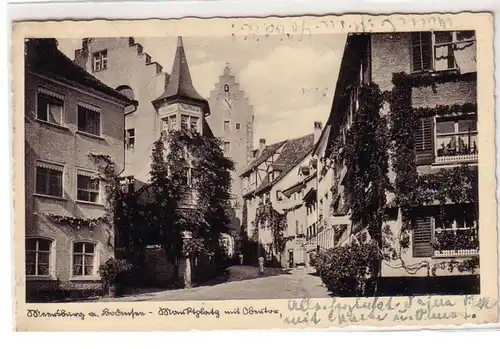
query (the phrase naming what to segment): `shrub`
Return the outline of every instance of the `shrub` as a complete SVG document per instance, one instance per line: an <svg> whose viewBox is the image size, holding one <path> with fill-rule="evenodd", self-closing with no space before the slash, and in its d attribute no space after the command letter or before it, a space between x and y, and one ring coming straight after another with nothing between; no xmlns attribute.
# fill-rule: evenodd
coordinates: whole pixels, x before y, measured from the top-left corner
<svg viewBox="0 0 500 349"><path fill-rule="evenodd" d="M115 286L119 285L122 280L128 272L132 269L132 265L128 261L121 259L110 258L104 263L99 267L99 274L105 286Z"/></svg>
<svg viewBox="0 0 500 349"><path fill-rule="evenodd" d="M374 287L379 271L378 247L375 242L361 243L355 242L344 246L340 246L324 251L318 252L310 263L315 267L323 282L331 293L335 296L367 296L374 292Z"/></svg>

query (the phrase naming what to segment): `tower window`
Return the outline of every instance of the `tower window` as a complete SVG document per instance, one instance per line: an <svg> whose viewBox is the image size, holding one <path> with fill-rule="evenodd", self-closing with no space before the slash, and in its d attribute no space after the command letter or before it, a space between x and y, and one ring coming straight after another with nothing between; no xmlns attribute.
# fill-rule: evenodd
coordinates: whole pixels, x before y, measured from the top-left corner
<svg viewBox="0 0 500 349"><path fill-rule="evenodd" d="M102 50L104 51L100 51L93 54L93 69L95 72L107 69L107 50Z"/></svg>
<svg viewBox="0 0 500 349"><path fill-rule="evenodd" d="M189 122L189 117L185 115L182 115L181 118L181 129L184 130L188 130L189 124L188 126Z"/></svg>
<svg viewBox="0 0 500 349"><path fill-rule="evenodd" d="M229 92L229 86L230 85L226 84L224 86L224 92Z"/></svg>
<svg viewBox="0 0 500 349"><path fill-rule="evenodd" d="M126 130L126 140L125 138L126 148L129 149L133 149L135 146L135 129L133 128L131 129Z"/></svg>

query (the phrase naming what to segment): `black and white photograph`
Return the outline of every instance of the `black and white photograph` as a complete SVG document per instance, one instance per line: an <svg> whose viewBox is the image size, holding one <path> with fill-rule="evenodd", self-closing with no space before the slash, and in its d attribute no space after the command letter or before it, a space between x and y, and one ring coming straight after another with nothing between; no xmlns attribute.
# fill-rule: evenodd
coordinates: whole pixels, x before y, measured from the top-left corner
<svg viewBox="0 0 500 349"><path fill-rule="evenodd" d="M472 30L313 34L304 30L292 35L161 36L133 37L26 38L24 79L25 291L27 303L246 300L309 298L448 295L480 294L479 241L478 141L477 70L476 32Z"/></svg>

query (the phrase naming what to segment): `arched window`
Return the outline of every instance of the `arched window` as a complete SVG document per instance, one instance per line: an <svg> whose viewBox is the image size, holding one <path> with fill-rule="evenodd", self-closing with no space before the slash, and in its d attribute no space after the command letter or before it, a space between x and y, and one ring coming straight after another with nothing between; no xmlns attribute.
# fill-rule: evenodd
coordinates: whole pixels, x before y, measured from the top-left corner
<svg viewBox="0 0 500 349"><path fill-rule="evenodd" d="M51 276L53 268L52 263L52 247L53 241L49 239L45 238L26 238L25 243L25 271L27 276Z"/></svg>
<svg viewBox="0 0 500 349"><path fill-rule="evenodd" d="M126 85L124 85L117 87L116 90L121 93L127 97L132 100L135 100L134 93L131 87L130 87Z"/></svg>
<svg viewBox="0 0 500 349"><path fill-rule="evenodd" d="M224 92L229 92L229 86L230 85L226 84L224 86Z"/></svg>

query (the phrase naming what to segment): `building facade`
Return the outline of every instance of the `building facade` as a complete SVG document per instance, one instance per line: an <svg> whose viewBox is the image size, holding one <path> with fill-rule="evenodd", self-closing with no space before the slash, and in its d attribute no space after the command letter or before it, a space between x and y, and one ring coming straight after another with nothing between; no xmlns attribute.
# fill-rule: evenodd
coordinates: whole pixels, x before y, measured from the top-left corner
<svg viewBox="0 0 500 349"><path fill-rule="evenodd" d="M226 157L231 158L235 164L235 169L232 174L232 193L233 197L232 204L233 221L232 228L235 233L239 233L241 229L243 200L240 174L244 171L252 159L254 126L254 119L253 108L241 87L236 78L231 72L228 64L212 90L208 99L211 111L211 115L208 119L208 123L214 135L222 140Z"/></svg>
<svg viewBox="0 0 500 349"><path fill-rule="evenodd" d="M143 46L132 37L124 37L122 38L87 38L82 40L82 47L75 51L75 62L91 74L106 84L116 89L139 102L138 108L133 113L128 113L125 119L125 169L123 176L129 176L134 179L136 190L149 180L150 160L154 142L158 139L162 130L161 118L158 117L158 112L153 103L164 91L171 75L163 71L163 67L155 61L145 50Z"/></svg>
<svg viewBox="0 0 500 349"><path fill-rule="evenodd" d="M259 218L259 212L266 204L273 208L278 215L283 215L284 219L290 206L290 202L283 192L304 176L300 169L311 166L311 154L316 134L318 137L321 130L321 123L314 123L315 132L305 136L280 142L266 146L264 139L260 140L260 147L256 152L256 158L242 174L244 204L246 208L246 230L249 238L258 242L261 246L267 262L286 266L293 262L294 257L285 256L286 243L283 251L277 248L269 218L266 222ZM286 240L293 240L295 231L286 223L286 228L281 233Z"/></svg>
<svg viewBox="0 0 500 349"><path fill-rule="evenodd" d="M395 239L391 244L396 251L401 251L394 260L382 262L382 278L401 277L414 278L432 276L464 275L460 268L441 268L441 266L464 261L479 256L477 201L477 145L477 87L475 34L468 31L454 32L383 33L348 36L329 120L313 153L318 162L319 195L329 193L329 214L324 217L326 226L334 232L328 243L336 245L347 243L354 238L349 210L345 206L344 184L347 170L345 162L337 161L332 149L342 150L342 146L334 148L333 144L345 144L345 139L359 114L360 105L367 102L360 97L360 89L371 84L379 87L384 101L379 114L388 121L389 131L394 133L395 127L410 127L410 143L404 137L391 139L404 150L405 144L412 144L413 160L398 168L398 152L390 152L388 178L400 193L386 192L388 218L385 223L394 234L403 231L409 232L407 241ZM434 180L435 187L425 187L429 196L410 206L401 206L402 193L413 190L401 184L402 168L411 168L415 166L415 183L424 186ZM450 192L445 183L459 173L471 174L466 181L455 183L454 187L462 187L471 193L465 200Z"/></svg>
<svg viewBox="0 0 500 349"><path fill-rule="evenodd" d="M72 292L99 286L98 266L114 255L114 229L101 221L106 213L105 181L100 178L99 165L93 160L92 155L106 155L115 164L118 172L124 171L124 115L126 111L134 110L136 103L84 72L59 50L55 39L33 39L26 42L25 109L25 147L26 263L27 299L61 290Z"/></svg>

